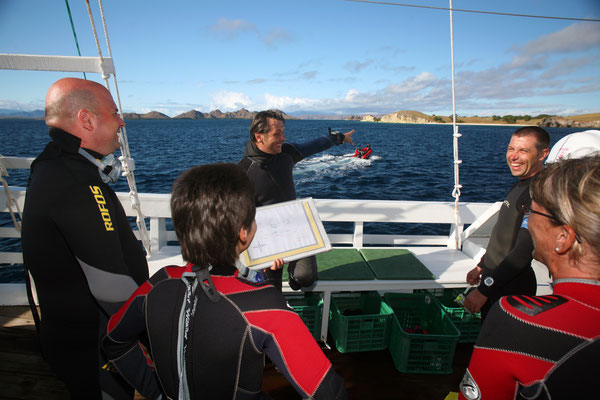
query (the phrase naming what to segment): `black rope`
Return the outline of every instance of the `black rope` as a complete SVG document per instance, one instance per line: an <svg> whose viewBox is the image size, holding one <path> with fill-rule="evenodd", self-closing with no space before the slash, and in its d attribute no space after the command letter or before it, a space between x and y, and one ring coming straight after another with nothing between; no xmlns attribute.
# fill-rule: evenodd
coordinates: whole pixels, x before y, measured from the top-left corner
<svg viewBox="0 0 600 400"><path fill-rule="evenodd" d="M441 10L450 11L475 13L486 14L509 16L534 18L549 19L566 20L590 22L600 22L600 19L573 18L567 17L544 16L523 14L507 13L487 11L462 9L449 8L430 6L407 4L388 2L379 1L361 0L345 0L347 1L363 3L367 3L385 5L392 5L396 6L420 8Z"/></svg>

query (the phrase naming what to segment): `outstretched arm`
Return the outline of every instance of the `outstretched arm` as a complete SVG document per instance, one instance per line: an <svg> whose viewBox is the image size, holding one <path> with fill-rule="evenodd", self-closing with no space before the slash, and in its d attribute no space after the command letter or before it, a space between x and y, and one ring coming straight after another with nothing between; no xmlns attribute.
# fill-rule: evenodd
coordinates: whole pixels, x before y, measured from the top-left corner
<svg viewBox="0 0 600 400"><path fill-rule="evenodd" d="M292 156L295 164L305 158L330 148L336 145L339 145L345 143L353 144L353 136L355 130L350 131L342 134L336 131L332 131L326 136L320 137L304 143L286 143L289 149L288 153Z"/></svg>

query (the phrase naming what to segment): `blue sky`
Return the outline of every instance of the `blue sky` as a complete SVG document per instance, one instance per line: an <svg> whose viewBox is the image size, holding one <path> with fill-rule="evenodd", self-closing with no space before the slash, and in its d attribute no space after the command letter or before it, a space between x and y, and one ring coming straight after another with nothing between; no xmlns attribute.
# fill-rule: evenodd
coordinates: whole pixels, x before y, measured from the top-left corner
<svg viewBox="0 0 600 400"><path fill-rule="evenodd" d="M437 115L450 115L452 111L449 12L445 11L336 0L173 1L103 0L124 112L159 111L171 116L194 109L199 111L278 108L290 114L380 114L403 110L414 110ZM454 12L454 23L457 115L551 114L568 115L600 112L600 23L514 17ZM64 0L0 0L0 53L77 55ZM600 0L454 0L454 8L536 15L600 19ZM57 78L81 74L13 71L0 71L0 108L28 110L42 109L46 90ZM69 0L82 55L94 57L97 53L84 0ZM448 8L447 0L401 0L402 3ZM92 10L100 30L100 14L95 1L91 0ZM88 74L88 79L101 80L98 76Z"/></svg>

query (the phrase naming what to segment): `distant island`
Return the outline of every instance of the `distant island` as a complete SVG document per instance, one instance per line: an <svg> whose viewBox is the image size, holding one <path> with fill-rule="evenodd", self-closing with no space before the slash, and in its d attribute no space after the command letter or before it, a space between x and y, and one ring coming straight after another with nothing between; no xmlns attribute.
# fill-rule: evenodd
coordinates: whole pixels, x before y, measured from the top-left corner
<svg viewBox="0 0 600 400"><path fill-rule="evenodd" d="M517 116L509 115L501 116L495 115L491 117L465 116L456 116L456 122L460 124L466 124L481 125L485 124L502 125L537 125L543 127L570 127L593 128L600 128L600 113L563 117L544 114L536 116ZM428 124L446 124L454 122L452 116L443 116L429 115L416 111L398 111L390 114L378 115L351 116L348 119L364 122L399 123Z"/></svg>
<svg viewBox="0 0 600 400"><path fill-rule="evenodd" d="M258 113L255 111L251 112L244 108L241 108L240 110L232 112L223 112L217 109L209 113L205 113L195 110L191 110L173 117L172 119L251 119ZM131 113L123 113L123 119L171 119L172 118L159 112L153 111L145 114ZM284 113L283 113L286 119L297 119Z"/></svg>
<svg viewBox="0 0 600 400"><path fill-rule="evenodd" d="M536 125L544 127L600 128L600 113L592 113L565 117L561 116L543 114L535 116L525 115L514 116L510 115L494 115L490 117L468 116L455 116L458 124L487 125ZM452 116L429 115L416 111L398 111L390 114L366 115L333 115L307 114L292 116L284 113L285 119L324 120L348 120L360 122L391 123L420 124L447 124L452 123ZM124 120L133 120L144 119L148 120L179 119L252 119L258 111L250 111L242 107L239 111L223 112L217 109L208 113L192 110L182 113L174 117L170 117L164 113L153 111L146 113L123 113ZM0 118L32 118L43 119L44 115L43 109L27 112L15 110L0 109Z"/></svg>
<svg viewBox="0 0 600 400"><path fill-rule="evenodd" d="M511 115L486 117L470 116L456 116L457 123L479 125L487 124L500 125L536 125L544 127L567 127L600 128L600 113L563 117L544 114L536 116L515 116ZM293 117L284 113L286 119L327 119L348 120L364 122L398 123L421 124L445 124L452 123L452 116L445 116L429 115L416 111L399 111L389 114L371 115L332 116L318 115L305 115L297 117ZM217 109L208 113L193 110L177 115L172 119L252 119L257 112L242 108L237 111L224 113ZM124 119L170 119L171 117L159 112L154 111L145 114L129 113L124 113Z"/></svg>

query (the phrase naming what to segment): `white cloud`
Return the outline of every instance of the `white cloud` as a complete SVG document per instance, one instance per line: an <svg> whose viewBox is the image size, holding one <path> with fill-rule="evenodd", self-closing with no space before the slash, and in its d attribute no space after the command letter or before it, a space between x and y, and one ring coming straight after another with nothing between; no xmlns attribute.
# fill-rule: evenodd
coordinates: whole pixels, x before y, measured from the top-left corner
<svg viewBox="0 0 600 400"><path fill-rule="evenodd" d="M273 28L261 37L263 41L268 47L274 48L278 47L280 44L290 42L292 41L292 37L285 29L281 28Z"/></svg>
<svg viewBox="0 0 600 400"><path fill-rule="evenodd" d="M222 91L212 96L212 104L210 105L211 111L215 109L219 109L224 112L229 111L235 111L241 108L248 108L252 103L250 97L243 93Z"/></svg>
<svg viewBox="0 0 600 400"><path fill-rule="evenodd" d="M359 72L368 67L374 63L374 59L368 59L364 61L357 61L355 60L347 62L344 66L344 68L356 73Z"/></svg>
<svg viewBox="0 0 600 400"><path fill-rule="evenodd" d="M262 32L254 23L241 19L234 19L220 18L213 24L208 26L207 30L216 37L222 40L232 40L249 33L255 35L269 48L276 48L283 43L293 42L292 37L288 31L283 28L277 27L271 28L266 32Z"/></svg>
<svg viewBox="0 0 600 400"><path fill-rule="evenodd" d="M423 72L415 76L407 79L399 83L395 84L388 85L384 90L385 92L400 95L398 94L402 94L417 93L426 90L434 85L439 81L437 77L433 74L429 72Z"/></svg>
<svg viewBox="0 0 600 400"><path fill-rule="evenodd" d="M314 71L307 71L302 73L301 75L303 79L310 80L314 79L317 76L318 72L319 71L312 70Z"/></svg>
<svg viewBox="0 0 600 400"><path fill-rule="evenodd" d="M273 108L282 110L288 112L292 112L298 110L304 110L306 109L311 110L321 101L319 100L306 98L283 96L277 96L267 93L264 96L264 109L269 109Z"/></svg>
<svg viewBox="0 0 600 400"><path fill-rule="evenodd" d="M346 102L347 101L351 101L359 95L358 91L354 89L350 89L347 93L345 97Z"/></svg>
<svg viewBox="0 0 600 400"><path fill-rule="evenodd" d="M597 60L591 57L570 57L562 60L556 63L539 76L543 79L550 79L567 76L570 73L580 68L585 67L592 64Z"/></svg>
<svg viewBox="0 0 600 400"><path fill-rule="evenodd" d="M256 26L250 22L240 19L235 19L233 20L225 18L220 18L216 23L208 27L209 32L222 39L230 40L236 38L240 35L247 32L257 32Z"/></svg>
<svg viewBox="0 0 600 400"><path fill-rule="evenodd" d="M26 111L43 110L45 106L43 100L34 101L26 102L21 102L10 100L4 99L0 99L0 109L9 109L22 111Z"/></svg>
<svg viewBox="0 0 600 400"><path fill-rule="evenodd" d="M600 44L600 25L593 23L580 22L571 25L559 31L550 34L544 35L537 39L527 43L520 48L520 53L526 55L556 53L568 53L587 50L597 48Z"/></svg>

